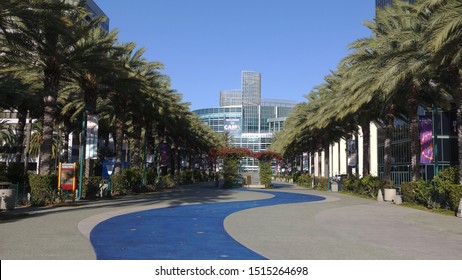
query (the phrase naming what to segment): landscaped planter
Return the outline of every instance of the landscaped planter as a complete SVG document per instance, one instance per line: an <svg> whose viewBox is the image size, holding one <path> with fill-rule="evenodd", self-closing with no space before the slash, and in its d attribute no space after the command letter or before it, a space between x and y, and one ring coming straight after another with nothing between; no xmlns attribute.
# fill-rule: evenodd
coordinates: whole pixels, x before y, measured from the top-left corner
<svg viewBox="0 0 462 280"><path fill-rule="evenodd" d="M393 201L396 195L396 189L384 189L384 200L387 201Z"/></svg>

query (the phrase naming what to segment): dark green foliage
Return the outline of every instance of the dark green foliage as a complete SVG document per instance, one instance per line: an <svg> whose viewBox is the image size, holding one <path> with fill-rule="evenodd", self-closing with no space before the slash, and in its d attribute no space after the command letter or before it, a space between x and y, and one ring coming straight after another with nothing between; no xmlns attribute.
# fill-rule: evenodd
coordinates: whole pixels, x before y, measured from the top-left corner
<svg viewBox="0 0 462 280"><path fill-rule="evenodd" d="M449 167L439 172L438 176L433 179L433 183L437 188L435 196L441 207L455 211L458 207L460 200L462 196L462 186L458 184L459 178L458 169L455 167Z"/></svg>
<svg viewBox="0 0 462 280"><path fill-rule="evenodd" d="M112 190L113 193L119 194L123 195L129 193L130 191L129 185L125 175L123 173L121 174L115 174L111 176Z"/></svg>
<svg viewBox="0 0 462 280"><path fill-rule="evenodd" d="M311 187L312 185L312 177L307 173L303 173L299 175L296 180L294 180L298 185L306 187Z"/></svg>
<svg viewBox="0 0 462 280"><path fill-rule="evenodd" d="M259 166L260 172L259 170L260 183L266 187L267 188L271 187L272 172L271 169L271 162L269 161L259 161Z"/></svg>
<svg viewBox="0 0 462 280"><path fill-rule="evenodd" d="M418 186L418 183L416 182L403 182L400 187L401 187L401 193L403 202L415 203L416 201L416 190Z"/></svg>
<svg viewBox="0 0 462 280"><path fill-rule="evenodd" d="M315 178L315 182L314 189L316 190L327 191L328 189L328 179L323 177L317 177Z"/></svg>
<svg viewBox="0 0 462 280"><path fill-rule="evenodd" d="M130 168L124 169L122 173L125 177L126 181L128 185L127 187L130 192L134 192L137 193L141 192L142 180L142 171L141 169L137 167L132 167L134 168Z"/></svg>
<svg viewBox="0 0 462 280"><path fill-rule="evenodd" d="M347 192L356 193L368 197L373 198L377 196L379 189L383 189L386 184L380 178L368 175L363 178L359 179L354 176L350 176L346 179L342 180L343 186L343 190Z"/></svg>
<svg viewBox="0 0 462 280"><path fill-rule="evenodd" d="M183 184L189 184L193 183L193 172L190 170L183 170L181 174L181 179L180 183Z"/></svg>
<svg viewBox="0 0 462 280"><path fill-rule="evenodd" d="M224 183L224 187L232 187L234 186L238 176L239 160L240 159L233 158L229 157L231 158L224 158Z"/></svg>
<svg viewBox="0 0 462 280"><path fill-rule="evenodd" d="M88 178L84 178L84 181L82 193L84 197L84 198L89 199L96 198L100 190L99 184L100 185L102 178L103 177L97 176L93 176Z"/></svg>
<svg viewBox="0 0 462 280"><path fill-rule="evenodd" d="M31 189L31 205L36 206L44 206L50 204L52 204L57 196L58 186L58 179L57 175L45 175L29 174L29 182Z"/></svg>
<svg viewBox="0 0 462 280"><path fill-rule="evenodd" d="M441 207L440 206L439 202L437 200L437 192L435 186L433 186L430 182L422 181L422 180L417 182L417 188L415 189L415 193L416 203L421 204L430 209L437 208Z"/></svg>

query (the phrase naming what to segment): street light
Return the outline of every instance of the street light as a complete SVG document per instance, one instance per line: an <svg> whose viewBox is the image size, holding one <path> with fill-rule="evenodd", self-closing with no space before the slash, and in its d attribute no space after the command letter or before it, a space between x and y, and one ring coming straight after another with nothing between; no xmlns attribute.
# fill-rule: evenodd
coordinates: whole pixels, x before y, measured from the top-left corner
<svg viewBox="0 0 462 280"><path fill-rule="evenodd" d="M106 165L106 166L108 174L108 182L107 197L109 198L113 197L111 195L112 187L111 180L111 176L113 172L115 164L112 162L111 162Z"/></svg>

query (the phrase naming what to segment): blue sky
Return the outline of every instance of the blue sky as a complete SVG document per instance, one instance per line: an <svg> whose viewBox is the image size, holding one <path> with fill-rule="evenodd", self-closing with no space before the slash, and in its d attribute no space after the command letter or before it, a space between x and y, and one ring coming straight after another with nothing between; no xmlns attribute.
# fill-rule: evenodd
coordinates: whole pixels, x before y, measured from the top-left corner
<svg viewBox="0 0 462 280"><path fill-rule="evenodd" d="M242 70L259 71L262 75L262 98L288 99L301 102L306 100L303 96L322 83L324 76L335 70L340 60L347 55L349 44L356 40L370 35L370 31L363 25L364 21L373 19L375 11L375 2L371 0L335 0L325 1L303 0L163 0L94 0L109 17L111 29L118 29L120 42L136 42L138 46L146 48L145 59L162 62L165 67L162 72L171 78L172 88L183 94L183 101L191 103L191 110L219 106L219 91L240 88Z"/></svg>

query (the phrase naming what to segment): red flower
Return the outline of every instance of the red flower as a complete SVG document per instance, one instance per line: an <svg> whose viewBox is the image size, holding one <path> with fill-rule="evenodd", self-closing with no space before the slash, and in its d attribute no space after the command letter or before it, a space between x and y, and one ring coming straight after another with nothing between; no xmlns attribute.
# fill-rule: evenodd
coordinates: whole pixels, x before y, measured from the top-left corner
<svg viewBox="0 0 462 280"><path fill-rule="evenodd" d="M219 148L217 152L218 157L223 158L236 158L236 159L244 157L249 157L253 154L252 153L250 150L243 148Z"/></svg>
<svg viewBox="0 0 462 280"><path fill-rule="evenodd" d="M281 159L280 155L272 151L270 151L264 150L266 151L262 151L257 153L252 154L254 155L252 156L260 161L270 161L274 159L279 160L277 161L281 160Z"/></svg>

